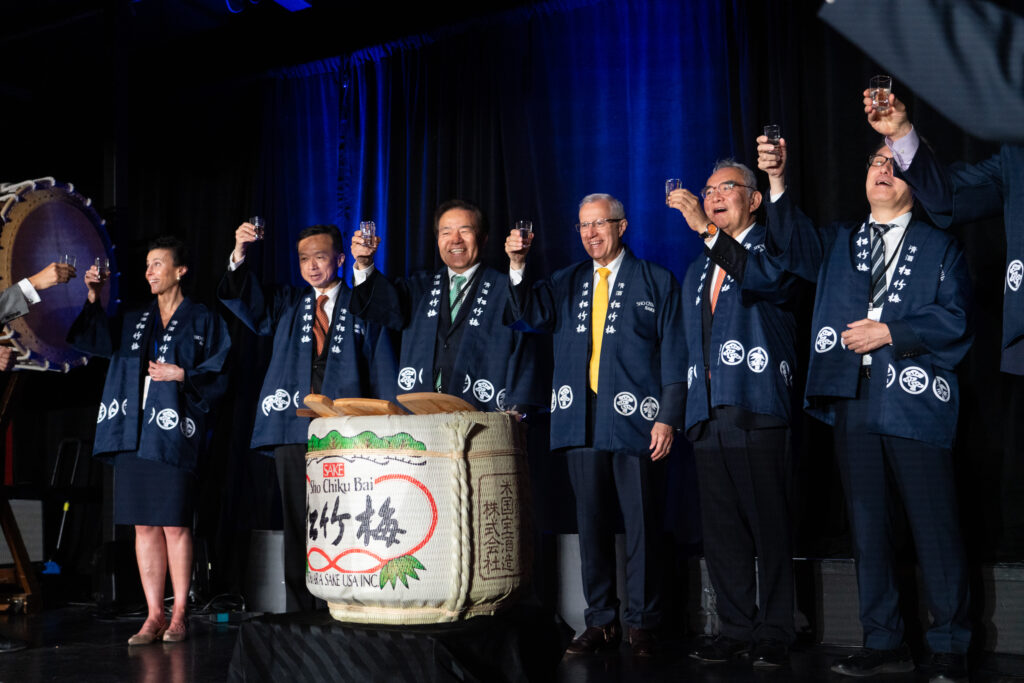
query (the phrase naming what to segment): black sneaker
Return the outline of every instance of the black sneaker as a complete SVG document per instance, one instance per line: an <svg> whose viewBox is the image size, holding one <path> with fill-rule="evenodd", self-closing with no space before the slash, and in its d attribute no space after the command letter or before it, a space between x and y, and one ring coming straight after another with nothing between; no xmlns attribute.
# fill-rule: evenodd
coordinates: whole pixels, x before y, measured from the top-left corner
<svg viewBox="0 0 1024 683"><path fill-rule="evenodd" d="M831 671L839 674L856 677L865 677L879 674L900 673L912 672L915 668L908 646L905 644L895 650L881 650L866 648L857 653L836 661L831 667Z"/></svg>
<svg viewBox="0 0 1024 683"><path fill-rule="evenodd" d="M938 652L932 654L927 663L923 667L928 674L930 683L966 683L968 676L966 656L962 654Z"/></svg>
<svg viewBox="0 0 1024 683"><path fill-rule="evenodd" d="M787 665L789 660L788 655L788 648L783 642L775 640L766 640L757 642L751 654L752 666L756 669L777 669Z"/></svg>
<svg viewBox="0 0 1024 683"><path fill-rule="evenodd" d="M696 648L690 652L690 657L707 664L722 663L749 652L750 646L749 642L735 639L722 635L718 635L711 641Z"/></svg>

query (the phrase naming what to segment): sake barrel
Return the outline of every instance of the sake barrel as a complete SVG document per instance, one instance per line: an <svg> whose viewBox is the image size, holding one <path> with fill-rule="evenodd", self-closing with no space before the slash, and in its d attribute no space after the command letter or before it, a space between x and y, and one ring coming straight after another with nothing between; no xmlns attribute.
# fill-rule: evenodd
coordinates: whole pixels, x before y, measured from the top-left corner
<svg viewBox="0 0 1024 683"><path fill-rule="evenodd" d="M307 586L311 593L327 602L333 618L344 621L381 624L417 624L451 622L496 612L516 599L529 574L530 550L528 487L523 428L513 417L500 413L463 412L426 415L394 415L316 418L310 423L306 461L307 483Z"/></svg>

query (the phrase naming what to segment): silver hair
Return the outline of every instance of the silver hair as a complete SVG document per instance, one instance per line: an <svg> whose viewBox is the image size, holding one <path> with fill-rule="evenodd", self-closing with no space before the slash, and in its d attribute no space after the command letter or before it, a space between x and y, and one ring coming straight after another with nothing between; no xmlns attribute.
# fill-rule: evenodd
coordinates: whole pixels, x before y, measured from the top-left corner
<svg viewBox="0 0 1024 683"><path fill-rule="evenodd" d="M609 218L618 219L625 217L624 208L621 202L610 194L602 193L594 193L586 196L581 200L578 208L582 208L586 204L602 201L608 202L609 206L610 214Z"/></svg>
<svg viewBox="0 0 1024 683"><path fill-rule="evenodd" d="M734 168L740 171L743 180L743 184L751 188L748 193L752 193L757 190L757 183L756 176L750 168L732 158L727 158L716 161L711 173L712 175L720 170L727 168Z"/></svg>

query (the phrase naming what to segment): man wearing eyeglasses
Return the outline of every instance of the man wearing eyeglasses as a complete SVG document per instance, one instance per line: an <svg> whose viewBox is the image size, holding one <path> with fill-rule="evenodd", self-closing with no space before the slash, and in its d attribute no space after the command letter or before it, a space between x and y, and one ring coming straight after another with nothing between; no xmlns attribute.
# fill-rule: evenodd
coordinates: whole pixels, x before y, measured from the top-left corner
<svg viewBox="0 0 1024 683"><path fill-rule="evenodd" d="M865 192L871 212L865 221L833 224L816 229L795 204L785 186L786 146L784 139L777 150L764 136L758 138L759 167L769 174L771 195L767 208L769 236L765 253L742 252L724 233L710 252L717 263L740 262L744 289L770 287L780 267L818 285L812 320L812 343L805 394L805 410L833 427L835 450L852 528L865 648L834 663L833 672L858 677L912 671L916 666L905 643L895 578L892 508L897 493L903 504L915 543L927 605L933 620L926 637L933 654L927 665L934 682L966 679L965 654L971 637L967 613L968 583L958 519L951 448L957 425L958 393L955 369L974 339L969 321L970 282L963 251L953 237L913 218L914 200L908 185L893 174L892 152L882 143L868 157Z"/></svg>
<svg viewBox="0 0 1024 683"><path fill-rule="evenodd" d="M693 443L700 490L705 562L715 592L720 624L719 635L689 653L692 658L711 665L749 654L754 668L772 670L788 663L788 648L794 641L792 553L789 501L792 473L789 422L792 384L795 370L795 319L787 304L795 292L796 278L785 273L767 288L744 287L743 273L732 260L719 266L706 255L693 261L684 279L684 326L687 337L687 395L685 421L686 435ZM756 223L754 214L763 201L751 169L728 158L717 163L699 198L684 188L672 191L667 205L680 211L690 228L704 239L708 251L725 234L743 253L764 251L765 227Z"/></svg>
<svg viewBox="0 0 1024 683"><path fill-rule="evenodd" d="M517 328L553 334L554 370L551 405L551 449L564 449L576 499L587 628L568 648L569 654L594 654L618 649L621 638L615 568L616 503L625 523L627 604L622 614L634 655L650 656L654 649L653 631L662 622L658 546L661 526L659 484L664 478L662 460L670 451L675 430L681 427L685 373L680 291L675 277L666 269L635 257L621 240L628 225L621 202L608 194L591 194L581 200L577 227L583 246L590 258L529 287L523 278L533 235L525 243L516 229L506 238L505 249L510 259L510 298L505 318Z"/></svg>

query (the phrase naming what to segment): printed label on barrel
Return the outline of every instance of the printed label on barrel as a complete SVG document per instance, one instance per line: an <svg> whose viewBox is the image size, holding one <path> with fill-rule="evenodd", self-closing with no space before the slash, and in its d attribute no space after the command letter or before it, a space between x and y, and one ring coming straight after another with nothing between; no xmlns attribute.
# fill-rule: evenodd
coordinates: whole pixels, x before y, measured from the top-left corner
<svg viewBox="0 0 1024 683"><path fill-rule="evenodd" d="M443 585L447 567L432 549L443 514L438 507L450 505L450 461L417 456L414 451L425 450L425 446L406 433L382 437L366 431L354 437L344 437L332 430L324 438L310 437L307 464L307 585L317 593L326 592L332 599L362 593L402 592L435 591ZM405 452L359 452L360 447L371 449L387 448ZM317 455L316 451L339 449L348 449L343 454Z"/></svg>

